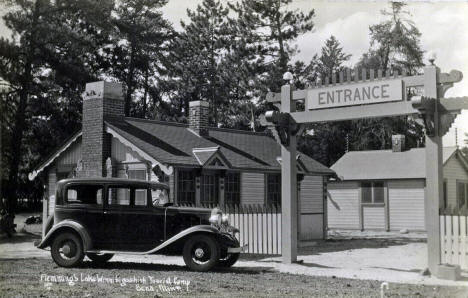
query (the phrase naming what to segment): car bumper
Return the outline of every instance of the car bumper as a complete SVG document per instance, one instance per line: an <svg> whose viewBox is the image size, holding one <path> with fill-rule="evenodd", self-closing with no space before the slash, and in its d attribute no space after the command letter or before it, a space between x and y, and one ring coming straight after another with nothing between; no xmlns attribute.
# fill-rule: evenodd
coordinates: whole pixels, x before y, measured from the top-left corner
<svg viewBox="0 0 468 298"><path fill-rule="evenodd" d="M248 244L243 245L245 246L237 247L229 247L227 250L228 253L243 253L247 251L248 245Z"/></svg>

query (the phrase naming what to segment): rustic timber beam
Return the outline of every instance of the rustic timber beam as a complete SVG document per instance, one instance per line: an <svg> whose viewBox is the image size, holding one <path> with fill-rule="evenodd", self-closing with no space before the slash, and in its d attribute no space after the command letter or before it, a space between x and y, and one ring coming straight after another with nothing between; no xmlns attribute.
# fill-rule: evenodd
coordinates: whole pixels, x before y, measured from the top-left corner
<svg viewBox="0 0 468 298"><path fill-rule="evenodd" d="M323 109L291 113L292 118L294 119L296 123L306 123L329 122L352 120L366 118L371 118L388 117L406 115L417 114L418 110L414 109L410 101L404 101L398 102L372 104L368 105L340 107L336 108Z"/></svg>

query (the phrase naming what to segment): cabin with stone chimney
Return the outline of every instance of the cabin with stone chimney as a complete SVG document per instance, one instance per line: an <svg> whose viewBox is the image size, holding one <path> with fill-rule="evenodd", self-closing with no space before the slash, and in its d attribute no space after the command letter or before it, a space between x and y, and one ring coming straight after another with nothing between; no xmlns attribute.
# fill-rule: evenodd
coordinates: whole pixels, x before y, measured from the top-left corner
<svg viewBox="0 0 468 298"><path fill-rule="evenodd" d="M233 205L240 206L273 206L280 209L281 201L280 146L269 134L210 127L208 125L208 102L202 101L189 102L189 124L175 123L125 117L122 87L120 83L97 82L87 84L83 99L83 114L82 129L68 139L56 150L30 173L29 179L41 179L45 185L44 206L44 216L53 213L56 184L61 179L75 177L123 177L134 179L152 180L167 183L170 187L170 201L178 205L206 206L205 207ZM329 178L334 175L333 171L304 154L297 154L298 165L299 211L298 220L301 240L323 239L326 228L326 209L325 201L326 185Z"/></svg>
<svg viewBox="0 0 468 298"><path fill-rule="evenodd" d="M395 134L392 138L392 150L352 151L345 154L330 168L337 173L338 180L329 183L327 198L328 224L329 229L397 231L405 230L412 231L425 231L425 148L415 148L405 151L405 136ZM448 213L466 212L468 205L468 158L456 147L443 147L443 189L444 193L441 214Z"/></svg>

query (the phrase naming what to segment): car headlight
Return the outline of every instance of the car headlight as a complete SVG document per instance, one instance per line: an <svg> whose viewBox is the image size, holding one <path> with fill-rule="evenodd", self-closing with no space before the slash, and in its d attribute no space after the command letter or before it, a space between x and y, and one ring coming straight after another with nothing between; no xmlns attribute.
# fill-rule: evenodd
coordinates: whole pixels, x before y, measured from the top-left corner
<svg viewBox="0 0 468 298"><path fill-rule="evenodd" d="M229 219L228 215L224 214L226 215L222 215L221 219L221 223L227 225L229 224Z"/></svg>
<svg viewBox="0 0 468 298"><path fill-rule="evenodd" d="M229 224L229 220L228 215L224 214L224 216L221 210L217 208L215 208L214 210L213 208L211 215L209 219L209 221L211 224L216 226L227 225Z"/></svg>
<svg viewBox="0 0 468 298"><path fill-rule="evenodd" d="M209 222L214 225L218 225L220 224L222 220L222 216L219 214L213 214L215 215L211 215L209 219Z"/></svg>

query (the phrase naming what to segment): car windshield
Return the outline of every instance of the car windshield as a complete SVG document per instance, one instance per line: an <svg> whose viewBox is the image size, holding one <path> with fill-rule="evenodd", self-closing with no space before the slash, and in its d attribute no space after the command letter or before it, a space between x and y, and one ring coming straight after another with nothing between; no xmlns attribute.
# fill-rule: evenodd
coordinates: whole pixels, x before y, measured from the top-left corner
<svg viewBox="0 0 468 298"><path fill-rule="evenodd" d="M162 188L152 188L151 190L151 194L152 202L153 206L162 206L170 201L169 200L168 194L166 189Z"/></svg>

